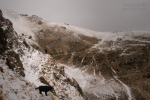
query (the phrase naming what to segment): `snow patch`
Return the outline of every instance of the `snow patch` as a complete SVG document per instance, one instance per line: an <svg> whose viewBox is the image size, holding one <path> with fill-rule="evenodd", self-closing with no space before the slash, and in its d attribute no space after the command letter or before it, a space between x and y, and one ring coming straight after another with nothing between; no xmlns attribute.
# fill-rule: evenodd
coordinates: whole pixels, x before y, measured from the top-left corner
<svg viewBox="0 0 150 100"><path fill-rule="evenodd" d="M131 93L130 88L118 79L117 76L114 76L114 78L120 82L126 89L127 93L129 97L129 98L127 99L132 100L132 96Z"/></svg>

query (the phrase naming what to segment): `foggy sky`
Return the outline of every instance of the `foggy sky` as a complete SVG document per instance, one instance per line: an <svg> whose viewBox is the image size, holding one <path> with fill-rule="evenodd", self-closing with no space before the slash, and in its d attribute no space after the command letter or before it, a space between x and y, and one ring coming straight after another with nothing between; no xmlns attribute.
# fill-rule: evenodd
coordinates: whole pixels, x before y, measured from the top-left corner
<svg viewBox="0 0 150 100"><path fill-rule="evenodd" d="M150 31L150 1L148 0L0 0L0 8L11 10L22 14L35 15L41 17L46 20L51 21L58 22L67 23L89 29L97 31L136 31L141 30L146 31Z"/></svg>

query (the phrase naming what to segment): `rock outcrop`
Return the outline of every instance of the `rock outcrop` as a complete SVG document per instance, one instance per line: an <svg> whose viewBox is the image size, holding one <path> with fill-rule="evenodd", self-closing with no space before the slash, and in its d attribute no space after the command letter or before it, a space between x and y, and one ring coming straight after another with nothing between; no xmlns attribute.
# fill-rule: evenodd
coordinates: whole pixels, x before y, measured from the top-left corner
<svg viewBox="0 0 150 100"><path fill-rule="evenodd" d="M0 73L2 77L0 78L1 82L2 85L6 87L5 83L10 85L5 88L0 89L6 92L0 93L0 97L6 99L10 99L10 96L11 92L13 96L12 98L22 99L26 99L27 97L30 99L38 99L41 94L35 94L33 95L34 88L37 84L49 85L53 86L54 90L50 93L48 94L50 99L51 100L65 99L66 100L73 100L77 99L80 100L84 100L85 98L83 94L82 90L77 82L73 79L67 76L64 70L64 69L63 65L58 65L50 55L43 54L43 53L37 50L35 50L33 44L32 46L25 40L30 39L32 39L32 36L27 36L23 33L21 33L21 35L15 31L13 27L15 26L10 20L6 19L2 16L2 12L0 10L0 27L0 37L1 41L0 42ZM40 25L42 24L40 20L37 16L33 16L29 19L33 20L30 22L37 23L35 24ZM15 77L10 79L9 78L9 82L14 84L18 84L19 87L17 87L19 89L14 89L15 87L11 87L11 85L6 81L7 77ZM13 71L9 75L9 70L7 70L7 67ZM24 90L26 94L20 94L19 91L20 88L21 93L24 93L22 90ZM32 95L30 95L30 91L28 90L32 90ZM24 17L29 17L22 15L18 15ZM15 79L16 83L12 81ZM9 92L8 88L11 88ZM19 17L17 15L15 18ZM32 81L35 79L37 81ZM20 82L20 80L22 81L24 82ZM5 68L4 70L2 69ZM36 77L37 79L34 78ZM26 96L21 96L24 95Z"/></svg>
<svg viewBox="0 0 150 100"><path fill-rule="evenodd" d="M19 57L20 55L13 50L13 48L18 47L19 47L18 37L15 31L14 31L12 22L10 20L6 19L1 15L3 15L1 9L0 12L0 54L2 55L2 59L6 59L7 62L5 63L8 65L10 69L14 70L18 73L23 76L25 76L24 71L24 70L21 60L20 62L20 57Z"/></svg>
<svg viewBox="0 0 150 100"><path fill-rule="evenodd" d="M26 47L27 51L19 49L20 55L22 54L22 58L23 66L28 66L28 62L27 58L31 58L33 60L37 62L37 64L32 64L31 68L39 77L43 77L46 83L52 85L55 90L54 94L56 94L59 98L72 99L81 99L98 100L102 99L111 100L146 100L150 99L149 93L150 91L149 81L150 75L150 32L141 31L121 32L95 32L67 24L48 22L34 15L32 16L23 16L19 14L13 12L7 12L10 19L15 24L14 29L19 33L10 36L12 37L11 40L5 41L7 36L3 36L4 38L1 43L4 41L6 48L8 44L14 48L18 42L11 43L11 41L16 41L17 35L21 41L24 41L22 45ZM23 53L28 54L29 57L24 56ZM30 54L30 51L34 51L34 54ZM22 66L21 63L17 62L19 66ZM12 61L11 58L7 65ZM12 69L15 67L11 66L9 67ZM18 28L19 24L21 28ZM23 22L18 22L21 20ZM36 55L36 57L32 56ZM11 23L8 24L11 25Z"/></svg>

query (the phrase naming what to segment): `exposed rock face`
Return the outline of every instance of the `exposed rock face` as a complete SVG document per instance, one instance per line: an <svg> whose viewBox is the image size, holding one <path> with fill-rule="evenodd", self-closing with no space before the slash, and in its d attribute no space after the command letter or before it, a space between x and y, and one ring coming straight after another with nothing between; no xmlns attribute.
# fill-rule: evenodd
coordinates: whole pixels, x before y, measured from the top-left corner
<svg viewBox="0 0 150 100"><path fill-rule="evenodd" d="M20 75L25 76L24 69L21 61L20 60L19 54L18 54L12 49L15 47L19 46L18 38L15 31L14 30L12 24L12 22L7 19L6 19L2 16L2 12L0 9L0 53L3 57L3 60L5 57L7 62L6 63L9 67L10 69L14 70L20 74Z"/></svg>
<svg viewBox="0 0 150 100"><path fill-rule="evenodd" d="M3 27L2 21L3 23L4 19L2 16L2 11L0 9L0 53L1 53L7 49L7 40L6 42L7 37L5 32L3 30L2 25Z"/></svg>
<svg viewBox="0 0 150 100"><path fill-rule="evenodd" d="M71 100L77 99L80 100L84 100L85 97L84 96L82 90L79 85L75 80L76 79L69 78L64 71L64 69L63 65L57 65L57 63L55 63L53 58L49 55L46 55L36 50L30 46L26 40L28 38L28 39L32 39L33 38L29 38L31 36L28 36L26 39L26 35L22 33L21 32L21 36L18 36L18 33L15 32L10 21L3 18L3 26L1 26L2 28L5 24L6 28L2 30L3 33L2 34L6 35L6 39L4 37L0 37L4 40L4 43L6 41L6 49L2 49L3 51L2 53L1 51L0 62L2 58L4 61L2 61L3 63L6 58L6 64L11 70L16 72L25 77L29 75L31 73L26 74L24 73L24 69L27 70L31 68L31 70L29 71L35 71L33 74L33 76L38 78L40 82L46 85L51 85L55 88L54 89L50 94L55 97L54 100L63 99L68 100L72 99ZM38 21L34 20L34 18L37 18L38 20L40 19L36 16L33 16L33 19L31 16L31 20L35 23L39 25ZM33 95L35 96L30 96L30 100L33 97L37 96L37 94ZM2 67L0 67L0 71L6 73L4 72ZM29 87L30 84L26 84L25 86ZM10 97L8 96L3 96L8 99ZM1 42L1 45L4 46L3 42ZM32 63L30 65L30 59ZM31 78L32 80L32 76L27 78ZM34 76L35 72L36 74L36 76ZM32 85L32 87L34 83L36 83L35 81ZM10 76L12 75L7 74ZM6 33L4 33L5 30ZM35 54L36 56L36 57L34 56ZM17 94L17 92L14 93ZM25 99L25 97L22 98ZM22 16L25 17L27 16ZM33 63L32 61L33 59ZM28 65L29 63L29 67Z"/></svg>
<svg viewBox="0 0 150 100"><path fill-rule="evenodd" d="M56 94L62 98L72 99L71 94L67 94L66 87L69 92L75 90L74 97L77 93L81 95L79 98L86 99L86 97L90 100L98 100L102 99L109 100L128 100L146 100L150 99L149 92L150 94L150 85L149 87L150 79L149 81L150 75L150 32L115 32L109 33L105 32L101 33L92 33L95 34L91 36L87 35L89 31L72 26L64 24L49 23L34 15L33 17L27 16L23 16L21 17L24 22L21 27L30 28L28 27L32 28L26 32L26 30L23 31L25 35L24 36L23 40L28 40L29 44L34 48L44 53L46 53L48 61L40 68L43 70L38 73L42 77L55 88ZM53 60L58 63L65 64L64 66L57 66L59 65L49 62ZM25 41L24 46L29 47ZM69 75L74 78L68 78ZM35 65L33 68L38 69ZM21 33L18 37L22 37ZM20 25L19 21L17 24ZM37 22L42 22L40 24ZM30 35L27 33L32 33ZM18 31L22 31L18 29ZM59 85L55 84L59 83ZM48 77L51 76L52 78Z"/></svg>
<svg viewBox="0 0 150 100"><path fill-rule="evenodd" d="M37 77L39 77L40 82L47 85L51 85L54 89L52 92L53 95L58 97L60 99L69 100L73 100L77 99L81 100L85 100L85 98L83 94L82 90L79 85L75 80L71 78L67 75L66 74L64 71L64 66L62 65L60 65L55 62L53 62L53 58L50 55L47 54L43 55L42 56L38 58L38 57L39 56L35 57L39 59L35 59L35 61L40 61L36 64L32 64L31 70L35 72L33 73L36 73ZM29 62L28 59L24 58L23 60L27 60L26 61ZM34 59L34 58L30 57L33 59ZM27 62L23 62L25 63Z"/></svg>

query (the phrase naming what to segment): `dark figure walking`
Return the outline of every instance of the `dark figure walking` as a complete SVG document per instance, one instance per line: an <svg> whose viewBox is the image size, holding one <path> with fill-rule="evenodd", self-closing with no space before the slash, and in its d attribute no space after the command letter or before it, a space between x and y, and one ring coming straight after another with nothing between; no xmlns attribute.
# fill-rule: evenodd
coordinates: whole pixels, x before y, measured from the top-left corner
<svg viewBox="0 0 150 100"><path fill-rule="evenodd" d="M47 54L47 49L45 49L45 53Z"/></svg>
<svg viewBox="0 0 150 100"><path fill-rule="evenodd" d="M53 90L53 87L51 86L40 86L34 89L39 89L39 93L42 94L42 92L45 92L46 97L47 96L47 92Z"/></svg>

